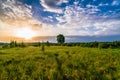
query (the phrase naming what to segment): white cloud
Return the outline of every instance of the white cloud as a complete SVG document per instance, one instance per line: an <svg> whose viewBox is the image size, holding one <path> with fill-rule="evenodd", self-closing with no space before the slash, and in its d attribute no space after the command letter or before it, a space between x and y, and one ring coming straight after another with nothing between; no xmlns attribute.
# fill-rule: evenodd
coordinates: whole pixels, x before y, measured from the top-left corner
<svg viewBox="0 0 120 80"><path fill-rule="evenodd" d="M41 1L40 4L45 8L44 11L47 11L57 13L62 13L62 10L59 6L63 3L67 3L69 1L67 0L39 0Z"/></svg>
<svg viewBox="0 0 120 80"><path fill-rule="evenodd" d="M9 36L7 35L11 36L12 35L12 31L13 27L12 27L8 24L7 24L4 22L0 20L0 36Z"/></svg>
<svg viewBox="0 0 120 80"><path fill-rule="evenodd" d="M95 24L93 24L97 27L101 27L102 29L101 30L96 32L97 35L116 35L120 34L119 30L120 32L120 28L119 24L120 26L120 21L116 20L110 20L108 21L103 22Z"/></svg>
<svg viewBox="0 0 120 80"><path fill-rule="evenodd" d="M13 28L23 27L27 26L34 29L38 29L38 26L40 29L42 25L41 22L40 22L36 20L32 17L31 6L25 5L27 4L22 4L22 3L16 0L3 0L5 1L1 1L0 4L1 8L0 6L0 32L6 35L10 35L11 35L13 30L15 29ZM9 34L8 33L9 31Z"/></svg>
<svg viewBox="0 0 120 80"><path fill-rule="evenodd" d="M109 4L108 3L102 4L104 3L100 3L99 6L108 6Z"/></svg>
<svg viewBox="0 0 120 80"><path fill-rule="evenodd" d="M119 24L120 26L120 21L115 19L114 20L114 16L110 18L108 16L104 15L103 16L91 15L91 11L92 12L95 12L99 10L99 9L96 8L98 7L92 6L91 5L89 6L93 8L93 10L93 11L92 10L92 9L88 9L82 8L78 6L68 6L66 7L64 12L64 16L59 16L56 18L59 22L59 24L57 25L59 29L61 29L67 33L64 34L68 35L66 34L71 35L83 35L81 36L86 35L109 35L120 34L120 28Z"/></svg>
<svg viewBox="0 0 120 80"><path fill-rule="evenodd" d="M63 3L68 3L70 1L66 0L59 0L57 3L57 5L61 5Z"/></svg>
<svg viewBox="0 0 120 80"><path fill-rule="evenodd" d="M85 7L90 8L94 7L95 6L89 4Z"/></svg>
<svg viewBox="0 0 120 80"><path fill-rule="evenodd" d="M20 19L25 18L27 18L25 17L30 18L31 18L32 15L30 6L26 5L21 4L23 3L18 2L15 0L8 0L6 1L1 3L2 6L0 10L2 10L0 14L3 14L1 16L4 14L5 15L9 18L7 19L11 19L22 18Z"/></svg>
<svg viewBox="0 0 120 80"><path fill-rule="evenodd" d="M41 0L41 4L44 8L44 10L57 13L63 13L63 16L57 16L56 19L60 22L56 25L51 25L46 23L41 23L33 18L32 15L31 11L31 7L27 5L23 5L23 4L14 0L6 0L8 1L0 2L0 20L1 18L0 25L0 32L7 33L5 32L6 30L10 33L7 34L11 33L12 29L14 28L13 25L16 27L32 26L34 27L30 27L38 30L36 31L39 31L39 35L48 36L52 36L61 33L65 35L102 35L107 35L120 34L120 21L115 19L114 20L114 16L109 19L106 19L109 17L105 15L101 16L95 15L92 14L99 12L97 11L100 11L97 6L91 5L87 5L87 8L83 8L79 6L77 6L78 2L74 3L74 5L72 6L66 6L64 10L63 10L58 6L63 3L67 3L69 1L67 0ZM54 16L48 16L46 19L46 21L49 20L53 21ZM100 6L106 5L108 4L102 4L98 6ZM38 27L41 27L41 26L43 27L38 29ZM53 5L51 4L54 3ZM115 17L116 19L116 14ZM5 29L4 27L5 25ZM46 2L47 1L49 2Z"/></svg>
<svg viewBox="0 0 120 80"><path fill-rule="evenodd" d="M112 2L112 4L113 6L118 5L119 5L119 1L115 0Z"/></svg>

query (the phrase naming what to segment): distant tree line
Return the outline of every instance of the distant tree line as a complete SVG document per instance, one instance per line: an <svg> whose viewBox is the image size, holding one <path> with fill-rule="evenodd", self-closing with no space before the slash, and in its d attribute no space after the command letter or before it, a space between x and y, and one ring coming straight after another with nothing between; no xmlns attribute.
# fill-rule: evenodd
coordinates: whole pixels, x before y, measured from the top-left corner
<svg viewBox="0 0 120 80"><path fill-rule="evenodd" d="M120 48L120 41L108 42L98 42L94 41L96 42L75 42L67 43L63 43L62 46L70 46L68 47L77 46L84 47L97 48ZM61 46L61 44L57 43L51 43L47 41L48 42L44 42L45 47L46 46ZM42 45L43 43L37 42L35 43L30 43L29 45L37 47Z"/></svg>
<svg viewBox="0 0 120 80"><path fill-rule="evenodd" d="M6 45L4 44L8 44L6 43L2 43L1 41L0 46Z"/></svg>
<svg viewBox="0 0 120 80"><path fill-rule="evenodd" d="M11 41L8 45L8 43L3 45L2 47L5 48L11 48L18 47L22 47L22 48L27 46L27 44L23 42L19 43L16 42L18 41Z"/></svg>
<svg viewBox="0 0 120 80"><path fill-rule="evenodd" d="M67 46L79 46L84 47L97 48L120 48L120 41L116 41L114 42L86 42L82 43L78 42L74 43L65 43L62 45Z"/></svg>
<svg viewBox="0 0 120 80"><path fill-rule="evenodd" d="M70 46L68 47L77 46L84 47L97 48L120 48L120 41L116 41L112 42L76 42L66 43L62 43L62 46ZM52 46L61 46L61 44L57 43L50 43L49 41L45 42L41 42L27 43L23 43L25 42L18 43L15 41L11 41L8 45L8 43L3 45L2 47L4 48L8 48L21 47L23 48L29 46L39 47L43 45L44 43L44 46L49 46L47 47Z"/></svg>
<svg viewBox="0 0 120 80"><path fill-rule="evenodd" d="M70 46L68 47L75 46L85 47L96 48L120 48L120 41L108 42L96 42L98 41L92 42L77 42L65 43L65 39L64 35L60 34L56 36L56 39L58 43L51 43L48 41L44 42L40 42L26 43L23 42L19 43L15 42L17 41L12 41L8 44L4 44L3 47L3 48L7 48L22 47L23 48L29 46L40 47L41 45L43 52L44 50L44 46L49 46L47 47L52 46Z"/></svg>

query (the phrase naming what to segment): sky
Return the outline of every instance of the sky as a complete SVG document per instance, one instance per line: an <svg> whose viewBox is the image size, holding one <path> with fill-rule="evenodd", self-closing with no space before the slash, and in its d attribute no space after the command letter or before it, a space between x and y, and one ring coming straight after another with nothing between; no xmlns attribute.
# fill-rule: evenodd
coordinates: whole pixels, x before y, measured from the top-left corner
<svg viewBox="0 0 120 80"><path fill-rule="evenodd" d="M12 37L30 39L31 37L40 36L55 36L58 34L63 34L66 36L70 36L70 35L74 36L78 35L79 36L107 36L120 35L120 0L0 0L0 41L6 41L12 38Z"/></svg>

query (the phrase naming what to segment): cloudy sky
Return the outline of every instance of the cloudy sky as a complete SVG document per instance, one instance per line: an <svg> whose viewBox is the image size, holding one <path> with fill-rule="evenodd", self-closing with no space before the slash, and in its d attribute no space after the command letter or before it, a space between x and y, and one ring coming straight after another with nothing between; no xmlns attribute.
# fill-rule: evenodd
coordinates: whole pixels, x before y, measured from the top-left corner
<svg viewBox="0 0 120 80"><path fill-rule="evenodd" d="M69 35L90 36L106 36L120 35L120 0L0 0L0 41L7 39L11 37L25 38L28 39L32 37L39 36L55 36L60 33L65 35Z"/></svg>

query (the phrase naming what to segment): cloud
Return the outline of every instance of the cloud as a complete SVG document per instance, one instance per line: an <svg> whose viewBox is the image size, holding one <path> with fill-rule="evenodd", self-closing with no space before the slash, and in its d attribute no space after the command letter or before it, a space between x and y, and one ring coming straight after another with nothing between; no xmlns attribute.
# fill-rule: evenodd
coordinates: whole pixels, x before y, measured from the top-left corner
<svg viewBox="0 0 120 80"><path fill-rule="evenodd" d="M99 6L109 6L109 4L108 3L102 4L104 3L100 3Z"/></svg>
<svg viewBox="0 0 120 80"><path fill-rule="evenodd" d="M67 3L69 1L67 0L41 0L40 3L44 8L44 11L47 11L57 13L62 13L62 8L59 6L63 3Z"/></svg>
<svg viewBox="0 0 120 80"><path fill-rule="evenodd" d="M1 36L3 32L4 36L7 35L12 35L14 29L16 28L23 27L27 27L25 26L32 28L34 30L38 30L42 27L42 23L37 20L36 19L32 17L31 6L25 5L27 4L22 4L22 3L16 0L4 0L0 1L0 30L1 34L0 34Z"/></svg>
<svg viewBox="0 0 120 80"><path fill-rule="evenodd" d="M33 14L35 14L31 12L32 6L29 6L20 2L17 0L0 0L0 32L10 34L15 27L23 27L28 26L34 30L38 31L40 33L37 35L50 36L48 35L52 36L61 33L65 35L83 35L81 36L87 35L91 36L92 35L111 35L120 34L120 15L119 13L117 14L114 12L118 9L112 10L111 8L111 14L107 15L108 13L109 12L105 10L106 8L106 6L111 6L110 4L106 3L101 3L97 5L91 4L90 3L85 5L85 7L81 6L82 4L76 0L74 3L69 5L69 4L63 8L60 6L64 3L69 3L68 0L40 0L40 3L43 8L40 7L36 6L34 6L38 8L35 12L38 14L33 17ZM35 16L40 17L40 20L37 20L34 18ZM93 0L95 4L95 2L97 1ZM104 8L104 11L101 10ZM40 8L40 11L39 11L39 8ZM44 23L41 22L43 21ZM56 24L51 24L54 23ZM8 32L5 31L7 30ZM119 12L119 9L118 10Z"/></svg>
<svg viewBox="0 0 120 80"><path fill-rule="evenodd" d="M89 35L87 36L93 35L91 36L96 35L115 35L120 34L119 29L120 31L120 20L116 18L120 16L118 15L114 15L110 16L106 15L95 15L93 14L100 10L98 8L97 6L90 5L86 5L88 6L87 10L86 8L83 8L79 6L68 6L66 7L64 12L62 13L65 15L61 16L56 17L56 18L59 22L57 26L58 26L59 30L60 28L62 32L63 29L63 34L65 30L66 34L65 32L66 36L67 34L72 35L83 35L81 36L85 35L83 36ZM93 13L92 11L93 9ZM88 9L89 8L91 9Z"/></svg>
<svg viewBox="0 0 120 80"><path fill-rule="evenodd" d="M119 30L120 32L120 28L119 24L120 26L120 21L116 20L111 20L103 22L100 24L101 23L97 24L99 23L95 24L93 24L97 27L101 27L102 29L101 30L96 32L96 34L107 35L119 35L120 34Z"/></svg>
<svg viewBox="0 0 120 80"><path fill-rule="evenodd" d="M9 36L7 35L11 36L13 27L12 27L4 22L0 20L0 36Z"/></svg>
<svg viewBox="0 0 120 80"><path fill-rule="evenodd" d="M78 26L79 27L81 25L81 26L85 26L86 25L86 21L88 21L88 23L91 23L92 20L91 20L92 18L90 17L90 15L89 15L91 13L89 10L86 10L86 9L77 6L75 8L74 6L68 6L65 8L64 15L56 18L59 21L60 24L61 22L65 22L66 27L67 25L70 26L71 25L72 27L75 27ZM86 14L86 13L88 13ZM87 12L86 12L87 11ZM85 21L85 22L84 22Z"/></svg>
<svg viewBox="0 0 120 80"><path fill-rule="evenodd" d="M22 4L22 3L16 0L3 0L5 1L1 1L0 6L1 4L0 11L0 20L4 21L2 22L6 22L6 23L14 26L21 25L21 26L25 24L33 24L31 23L39 25L40 23L40 22L36 20L32 17L31 6L25 5L27 4Z"/></svg>
<svg viewBox="0 0 120 80"><path fill-rule="evenodd" d="M13 19L15 20L18 19L31 18L31 14L32 16L31 11L31 7L27 5L23 5L23 4L15 0L5 0L7 1L2 1L0 4L1 5L0 12L1 10L0 16L4 16L0 19L5 20L10 19L14 20Z"/></svg>
<svg viewBox="0 0 120 80"><path fill-rule="evenodd" d="M113 0L112 4L113 6L118 5L119 5L119 1L117 0Z"/></svg>
<svg viewBox="0 0 120 80"><path fill-rule="evenodd" d="M98 6L96 6L88 4L87 6L86 4L87 10L86 8L86 13L90 14L94 14L100 11L100 9L98 9Z"/></svg>

